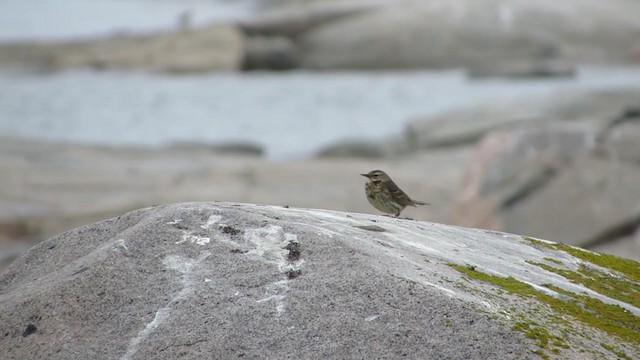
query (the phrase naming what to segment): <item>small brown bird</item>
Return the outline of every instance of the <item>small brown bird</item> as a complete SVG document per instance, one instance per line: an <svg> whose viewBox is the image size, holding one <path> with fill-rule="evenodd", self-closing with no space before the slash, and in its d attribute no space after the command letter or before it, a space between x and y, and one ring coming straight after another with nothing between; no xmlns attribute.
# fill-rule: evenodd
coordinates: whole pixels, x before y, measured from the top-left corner
<svg viewBox="0 0 640 360"><path fill-rule="evenodd" d="M430 205L424 202L413 200L393 182L393 180L384 172L380 170L372 170L368 174L360 174L369 179L365 186L365 190L368 200L373 207L385 213L391 214L395 217L399 216L401 212L406 206Z"/></svg>

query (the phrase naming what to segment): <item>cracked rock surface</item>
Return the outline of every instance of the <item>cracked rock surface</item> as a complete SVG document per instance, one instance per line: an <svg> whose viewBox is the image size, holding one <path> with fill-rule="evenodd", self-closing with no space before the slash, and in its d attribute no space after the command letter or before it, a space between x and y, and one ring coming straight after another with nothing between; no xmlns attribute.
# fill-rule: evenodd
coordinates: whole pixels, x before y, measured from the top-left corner
<svg viewBox="0 0 640 360"><path fill-rule="evenodd" d="M569 254L539 245L547 242L528 240L516 235L362 214L233 203L183 203L139 209L116 218L78 228L42 242L25 253L0 276L0 359L141 359L320 358L495 359L536 359L541 351L552 358L584 358L583 350L599 359L616 358L615 350L634 357L639 349L628 340L637 337L637 328L616 336L569 318L570 329L554 342L558 350L517 329L544 323L546 314L557 315L545 307L467 276L454 266L462 266L474 272L509 277L556 298L579 292L636 319L640 311L633 302L592 290L534 264L541 261L576 270L583 262ZM514 322L532 316L524 326ZM610 272L589 263L589 269ZM613 350L602 349L601 342ZM537 310L527 314L533 305Z"/></svg>

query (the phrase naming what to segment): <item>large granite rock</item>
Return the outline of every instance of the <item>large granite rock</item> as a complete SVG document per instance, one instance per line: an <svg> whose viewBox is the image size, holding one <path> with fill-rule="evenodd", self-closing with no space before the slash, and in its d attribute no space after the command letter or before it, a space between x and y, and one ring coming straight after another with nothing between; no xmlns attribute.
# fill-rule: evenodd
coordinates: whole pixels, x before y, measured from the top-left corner
<svg viewBox="0 0 640 360"><path fill-rule="evenodd" d="M533 1L513 0L485 0L481 1L452 0L403 1L318 26L298 35L302 67L323 69L340 68L465 68L469 69L527 64L537 64L541 61L553 60L569 63L613 63L638 62L633 52L640 47L640 25L635 14L640 13L640 3L633 0L613 0L604 4L597 0Z"/></svg>
<svg viewBox="0 0 640 360"><path fill-rule="evenodd" d="M210 71L233 71L240 70L244 57L244 37L237 27L231 24L214 24L200 28L169 31L145 35L132 35L124 34L103 38L55 43L21 43L0 45L0 65L32 66L45 69L60 69L77 67L131 69L148 69L159 71L176 73Z"/></svg>
<svg viewBox="0 0 640 360"><path fill-rule="evenodd" d="M0 357L4 359L118 359L285 358L534 359L544 356L566 359L611 359L640 357L638 286L640 270L638 263L513 235L362 214L225 203L184 203L142 209L102 222L75 229L37 245L12 264L0 278ZM616 280L610 287L587 281L604 277ZM572 274L583 274L577 281Z"/></svg>

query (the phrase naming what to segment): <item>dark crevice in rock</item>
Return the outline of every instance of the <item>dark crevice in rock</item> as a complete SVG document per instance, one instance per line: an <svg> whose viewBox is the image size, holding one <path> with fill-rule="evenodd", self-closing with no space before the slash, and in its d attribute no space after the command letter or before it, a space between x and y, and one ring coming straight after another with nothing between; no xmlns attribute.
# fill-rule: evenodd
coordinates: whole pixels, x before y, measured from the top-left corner
<svg viewBox="0 0 640 360"><path fill-rule="evenodd" d="M299 243L295 240L291 240L284 248L284 249L288 250L287 259L288 263L293 267L289 269L284 273L287 275L287 279L290 280L294 279L298 277L302 274L301 270L296 267L294 263L300 260L301 254L301 247Z"/></svg>
<svg viewBox="0 0 640 360"><path fill-rule="evenodd" d="M288 244L285 247L286 250L290 250L287 256L288 261L291 262L298 261L300 258L301 253L300 244L297 242L293 242L293 241Z"/></svg>
<svg viewBox="0 0 640 360"><path fill-rule="evenodd" d="M551 181L558 174L558 166L547 166L540 171L536 176L534 176L528 181L510 194L506 196L501 206L502 209L508 209L527 199Z"/></svg>
<svg viewBox="0 0 640 360"><path fill-rule="evenodd" d="M297 269L291 269L287 271L287 278L290 280L294 279L301 275L301 270Z"/></svg>
<svg viewBox="0 0 640 360"><path fill-rule="evenodd" d="M637 230L640 226L640 215L637 216L621 223L615 226L610 227L599 234L581 243L585 248L589 248L594 247L600 245L609 243L617 239L633 235Z"/></svg>
<svg viewBox="0 0 640 360"><path fill-rule="evenodd" d="M601 145L606 142L606 138L609 134L615 127L627 122L636 121L640 121L640 106L636 107L631 107L626 109L621 112L621 114L614 118L603 126L599 132L596 137L596 143Z"/></svg>
<svg viewBox="0 0 640 360"><path fill-rule="evenodd" d="M375 225L363 225L359 226L356 226L354 227L359 228L365 230L376 232L386 232L386 229L382 227Z"/></svg>
<svg viewBox="0 0 640 360"><path fill-rule="evenodd" d="M227 225L221 227L222 232L229 235L234 236L240 234L242 231L235 228L231 226Z"/></svg>
<svg viewBox="0 0 640 360"><path fill-rule="evenodd" d="M79 267L76 271L75 271L71 274L72 276L75 275L82 273L88 270L88 267L84 266Z"/></svg>
<svg viewBox="0 0 640 360"><path fill-rule="evenodd" d="M36 326L33 324L28 324L26 328L22 334L23 337L25 337L29 336L33 334L38 330Z"/></svg>
<svg viewBox="0 0 640 360"><path fill-rule="evenodd" d="M171 225L175 228L182 230L187 230L188 228L189 227L181 223L177 222L178 223L174 223Z"/></svg>

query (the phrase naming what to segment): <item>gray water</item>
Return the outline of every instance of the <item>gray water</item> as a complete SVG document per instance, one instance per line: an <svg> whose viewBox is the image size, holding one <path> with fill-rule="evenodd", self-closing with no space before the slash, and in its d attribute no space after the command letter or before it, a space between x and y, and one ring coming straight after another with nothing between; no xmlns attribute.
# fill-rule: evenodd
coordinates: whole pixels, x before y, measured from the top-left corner
<svg viewBox="0 0 640 360"><path fill-rule="evenodd" d="M587 68L580 71L576 79L533 81L467 81L461 72L347 72L313 73L308 72L221 74L174 76L135 72L111 72L69 71L45 75L0 72L0 134L86 143L121 145L156 145L178 141L213 143L240 141L254 142L264 146L269 157L279 159L302 157L313 153L327 145L343 139L375 139L401 132L410 119L496 99L544 95L560 90L617 88L622 86L640 87L640 68L614 69Z"/></svg>

